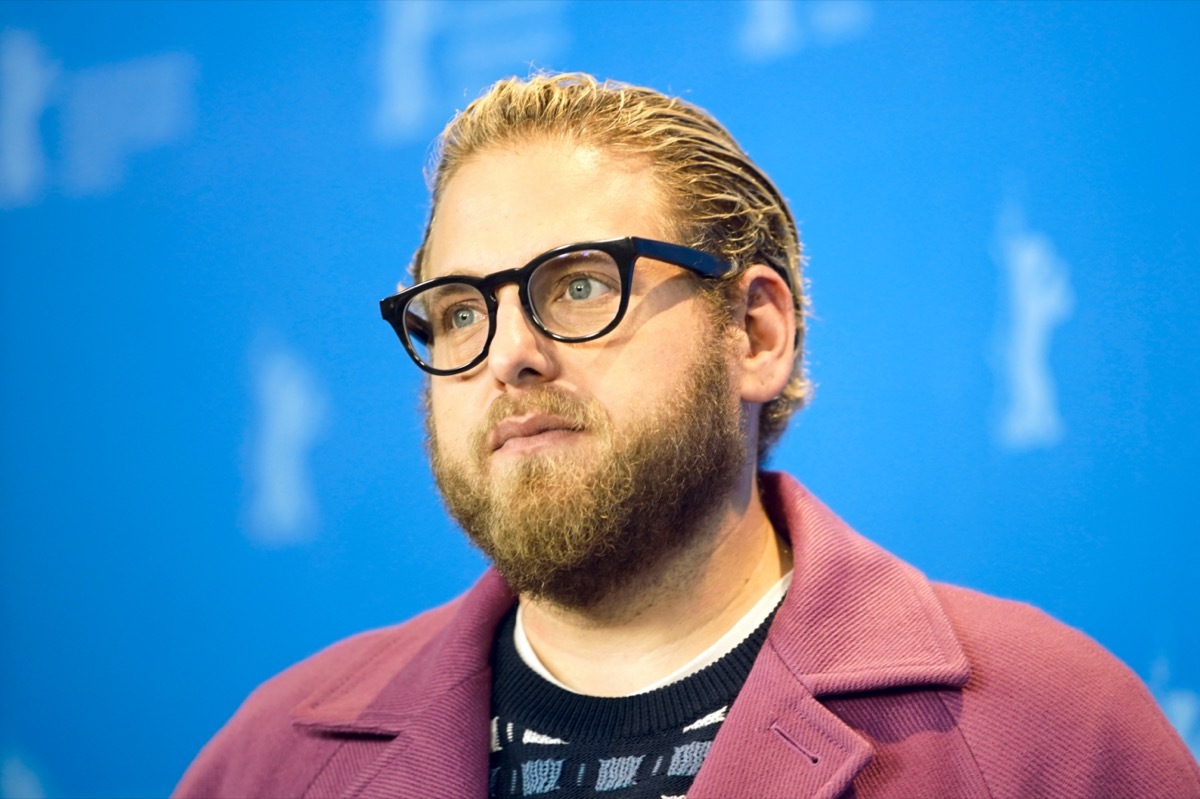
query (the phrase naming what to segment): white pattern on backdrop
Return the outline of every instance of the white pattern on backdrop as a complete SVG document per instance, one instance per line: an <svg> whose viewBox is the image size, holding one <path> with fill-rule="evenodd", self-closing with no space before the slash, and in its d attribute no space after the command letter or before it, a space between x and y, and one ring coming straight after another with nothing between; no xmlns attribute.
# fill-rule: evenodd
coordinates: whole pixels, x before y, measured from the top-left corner
<svg viewBox="0 0 1200 799"><path fill-rule="evenodd" d="M27 205L37 202L47 188L61 188L74 197L108 193L122 184L129 161L135 154L182 140L192 128L195 115L195 83L199 69L190 54L171 52L67 71L49 56L34 34L20 30L9 30L0 35L0 208ZM57 108L60 122L59 153L48 155L43 144L42 118L50 108Z"/></svg>

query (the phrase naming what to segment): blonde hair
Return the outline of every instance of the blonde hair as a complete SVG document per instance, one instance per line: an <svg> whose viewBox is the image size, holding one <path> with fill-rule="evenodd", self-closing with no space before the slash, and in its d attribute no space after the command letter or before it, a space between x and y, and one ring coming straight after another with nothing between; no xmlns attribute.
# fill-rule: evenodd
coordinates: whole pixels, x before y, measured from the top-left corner
<svg viewBox="0 0 1200 799"><path fill-rule="evenodd" d="M523 79L511 78L497 82L449 122L438 139L427 175L432 209L423 240L412 261L413 278L420 279L423 254L439 200L448 182L465 163L486 150L540 138L556 138L591 145L611 152L647 158L666 199L679 243L721 256L735 265L734 279L745 266L757 263L775 264L788 272L794 299L797 345L791 376L782 393L762 407L759 422L758 458L760 465L786 427L793 412L804 405L812 392L804 366L803 347L807 304L802 276L802 250L796 226L785 200L724 127L700 107L647 88L596 79L584 73L542 74ZM722 290L727 301L734 281L728 281Z"/></svg>

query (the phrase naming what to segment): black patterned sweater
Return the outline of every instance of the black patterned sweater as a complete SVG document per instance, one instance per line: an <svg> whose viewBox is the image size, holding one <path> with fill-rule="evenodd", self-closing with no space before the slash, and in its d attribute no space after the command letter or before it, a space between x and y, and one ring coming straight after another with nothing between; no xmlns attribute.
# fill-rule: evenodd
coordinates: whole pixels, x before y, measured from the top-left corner
<svg viewBox="0 0 1200 799"><path fill-rule="evenodd" d="M729 709L745 681L765 639L774 611L738 646L716 662L679 681L642 694L613 698L584 696L562 689L539 675L522 660L514 644L515 608L498 627L492 655L493 680L489 796L502 799L552 794L555 799L578 797L625 799L683 797L702 764Z"/></svg>

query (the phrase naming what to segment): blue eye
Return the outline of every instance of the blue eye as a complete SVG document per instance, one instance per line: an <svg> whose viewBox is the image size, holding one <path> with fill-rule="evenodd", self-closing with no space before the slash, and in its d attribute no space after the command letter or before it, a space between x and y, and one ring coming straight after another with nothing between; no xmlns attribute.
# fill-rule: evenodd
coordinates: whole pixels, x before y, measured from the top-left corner
<svg viewBox="0 0 1200 799"><path fill-rule="evenodd" d="M450 322L452 327L461 329L473 325L477 320L478 314L475 309L467 307L460 307L453 310L450 316Z"/></svg>
<svg viewBox="0 0 1200 799"><path fill-rule="evenodd" d="M586 278L575 278L568 286L567 291L567 295L573 299L585 299L591 296L593 288L592 281Z"/></svg>
<svg viewBox="0 0 1200 799"><path fill-rule="evenodd" d="M564 293L564 297L569 300L586 300L601 296L612 289L602 281L595 278L581 275L572 278L567 282Z"/></svg>

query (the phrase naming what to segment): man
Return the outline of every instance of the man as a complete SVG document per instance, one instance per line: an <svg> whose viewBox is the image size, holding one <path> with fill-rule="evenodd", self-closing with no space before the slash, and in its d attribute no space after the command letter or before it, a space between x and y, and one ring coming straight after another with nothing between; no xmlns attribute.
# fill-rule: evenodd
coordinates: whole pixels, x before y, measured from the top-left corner
<svg viewBox="0 0 1200 799"><path fill-rule="evenodd" d="M466 595L405 624L345 640L264 684L201 754L178 787L179 796L505 797L534 795L635 797L1200 796L1200 771L1136 677L1090 640L1027 607L935 583L858 536L789 476L759 471L766 453L808 394L802 359L804 320L800 244L786 202L722 127L700 109L646 89L598 82L583 74L501 81L451 122L441 138L429 225L413 264L414 286L382 302L383 313L418 366L428 372L428 439L435 475L449 510L495 565Z"/></svg>

